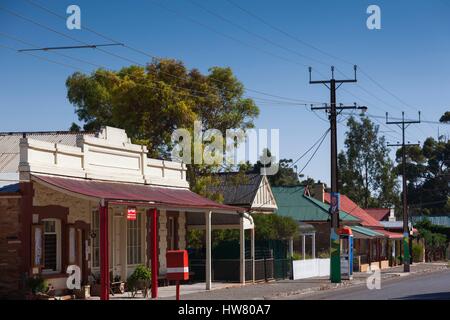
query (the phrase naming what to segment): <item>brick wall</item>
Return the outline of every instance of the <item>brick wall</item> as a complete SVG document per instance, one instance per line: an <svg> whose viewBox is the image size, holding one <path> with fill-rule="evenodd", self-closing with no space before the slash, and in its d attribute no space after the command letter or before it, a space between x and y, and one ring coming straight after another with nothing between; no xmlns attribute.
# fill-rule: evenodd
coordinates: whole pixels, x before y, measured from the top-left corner
<svg viewBox="0 0 450 320"><path fill-rule="evenodd" d="M330 245L330 226L329 222L309 222L307 223L313 225L316 230L316 256L318 257L319 253L323 252L324 251L329 251Z"/></svg>
<svg viewBox="0 0 450 320"><path fill-rule="evenodd" d="M36 206L40 206L57 205L69 208L68 223L73 223L78 220L90 223L91 208L96 208L98 204L91 203L87 200L70 196L60 192L57 192L47 187L34 183L33 186L35 193L34 192L33 205Z"/></svg>
<svg viewBox="0 0 450 320"><path fill-rule="evenodd" d="M21 246L22 244L20 240L20 229L21 229L19 221L20 211L20 197L0 197L0 299L14 298L17 297L21 280L20 267L22 263L20 252Z"/></svg>

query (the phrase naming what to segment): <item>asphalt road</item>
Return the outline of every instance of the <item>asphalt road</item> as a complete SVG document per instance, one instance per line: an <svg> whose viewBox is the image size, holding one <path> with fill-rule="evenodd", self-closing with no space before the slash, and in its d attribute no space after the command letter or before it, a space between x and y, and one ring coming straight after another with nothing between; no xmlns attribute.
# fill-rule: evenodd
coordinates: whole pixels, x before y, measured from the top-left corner
<svg viewBox="0 0 450 320"><path fill-rule="evenodd" d="M394 279L382 280L381 285L381 289L377 290L369 290L366 285L362 285L348 288L336 289L324 292L305 295L298 295L289 297L289 299L327 300L450 300L450 270L421 275L413 275Z"/></svg>

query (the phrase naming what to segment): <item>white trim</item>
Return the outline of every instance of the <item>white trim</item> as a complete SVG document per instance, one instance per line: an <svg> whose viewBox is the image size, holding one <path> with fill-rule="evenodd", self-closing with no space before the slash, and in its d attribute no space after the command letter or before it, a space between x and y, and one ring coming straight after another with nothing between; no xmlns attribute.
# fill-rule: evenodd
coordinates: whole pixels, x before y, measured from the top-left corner
<svg viewBox="0 0 450 320"><path fill-rule="evenodd" d="M174 273L188 273L189 271L189 267L173 267L165 269L167 270L166 272L167 274Z"/></svg>

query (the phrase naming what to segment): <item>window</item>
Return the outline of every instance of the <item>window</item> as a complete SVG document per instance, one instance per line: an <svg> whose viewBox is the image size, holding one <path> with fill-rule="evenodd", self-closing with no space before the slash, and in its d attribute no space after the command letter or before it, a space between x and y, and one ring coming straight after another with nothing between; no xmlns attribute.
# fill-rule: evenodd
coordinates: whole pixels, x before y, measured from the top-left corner
<svg viewBox="0 0 450 320"><path fill-rule="evenodd" d="M48 219L44 220L43 219L44 231L43 243L44 247L44 262L43 273L61 272L61 225L59 220L55 219Z"/></svg>
<svg viewBox="0 0 450 320"><path fill-rule="evenodd" d="M127 264L132 265L143 263L142 258L142 225L143 217L142 219L143 213L136 213L136 220L127 220Z"/></svg>
<svg viewBox="0 0 450 320"><path fill-rule="evenodd" d="M92 213L92 224L91 233L94 237L92 239L92 258L91 256L92 264L92 268L98 268L100 265L100 229L99 227L100 223L99 214L98 210L93 210Z"/></svg>

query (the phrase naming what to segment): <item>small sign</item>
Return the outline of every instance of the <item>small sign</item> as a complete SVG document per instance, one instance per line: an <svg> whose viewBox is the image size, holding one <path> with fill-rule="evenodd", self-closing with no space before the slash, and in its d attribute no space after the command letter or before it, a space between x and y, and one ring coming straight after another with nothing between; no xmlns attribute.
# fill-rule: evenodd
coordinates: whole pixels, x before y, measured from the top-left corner
<svg viewBox="0 0 450 320"><path fill-rule="evenodd" d="M340 208L340 193L331 193L331 214L339 214Z"/></svg>
<svg viewBox="0 0 450 320"><path fill-rule="evenodd" d="M128 208L127 211L127 220L129 220L133 221L137 219L136 212L136 208Z"/></svg>

